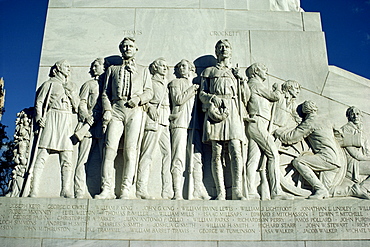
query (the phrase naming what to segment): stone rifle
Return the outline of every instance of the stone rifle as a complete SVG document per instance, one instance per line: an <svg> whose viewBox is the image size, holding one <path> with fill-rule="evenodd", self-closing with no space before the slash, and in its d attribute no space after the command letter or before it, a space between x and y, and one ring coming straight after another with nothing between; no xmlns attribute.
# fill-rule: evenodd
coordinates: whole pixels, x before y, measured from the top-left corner
<svg viewBox="0 0 370 247"><path fill-rule="evenodd" d="M20 194L20 197L27 197L31 181L33 174L34 166L36 161L38 148L41 135L42 135L43 129L45 127L41 127L39 124L39 130L36 141L35 145L34 154L33 158L28 170L28 173L25 179L27 180L23 183L23 187ZM50 99L52 88L53 83L50 83L50 84L47 95L46 100L44 103L43 112L42 110L42 115L41 119L44 119L46 115L47 110L50 100Z"/></svg>
<svg viewBox="0 0 370 247"><path fill-rule="evenodd" d="M262 154L261 158L260 159L260 167L258 170L260 174L261 182L261 196L262 200L270 200L270 194L269 185L266 174L266 164L267 160L266 155ZM270 134L273 124L273 122L276 110L276 102L274 102L272 106L271 115L271 117L268 126L267 130Z"/></svg>

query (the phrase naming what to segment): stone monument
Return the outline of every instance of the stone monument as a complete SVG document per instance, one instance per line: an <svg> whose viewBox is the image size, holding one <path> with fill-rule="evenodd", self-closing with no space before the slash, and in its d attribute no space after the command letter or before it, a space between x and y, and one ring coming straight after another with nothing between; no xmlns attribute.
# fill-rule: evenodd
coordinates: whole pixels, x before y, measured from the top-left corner
<svg viewBox="0 0 370 247"><path fill-rule="evenodd" d="M328 64L319 13L303 12L298 1L266 0L217 0L141 1L50 0L39 71L36 116L34 123L28 120L34 117L27 111L19 114L16 155L18 164L13 181L14 191L0 200L0 239L6 245L35 245L56 246L63 245L190 246L242 246L246 244L261 246L281 245L304 246L326 246L343 244L355 246L369 245L370 211L367 161L368 157L366 131L370 126L368 103L369 80ZM90 146L89 156L82 158L79 146L91 136L94 124L100 121L103 145ZM53 142L61 141L69 149L42 145L45 134ZM169 183L174 188L174 194L167 190ZM261 152L251 152L252 145ZM101 101L101 109L93 113ZM41 127L37 133L34 127Z"/></svg>

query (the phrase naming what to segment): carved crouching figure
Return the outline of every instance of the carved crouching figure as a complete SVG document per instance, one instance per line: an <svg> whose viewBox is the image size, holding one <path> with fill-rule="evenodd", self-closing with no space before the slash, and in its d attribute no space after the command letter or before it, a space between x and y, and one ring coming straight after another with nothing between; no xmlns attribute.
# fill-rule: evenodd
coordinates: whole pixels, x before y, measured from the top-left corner
<svg viewBox="0 0 370 247"><path fill-rule="evenodd" d="M170 94L172 105L172 109L170 118L171 122L170 126L172 143L172 164L171 171L173 180L174 196L175 200L183 200L183 175L188 163L189 175L194 178L189 180L189 184L192 180L194 182L193 191L189 191L190 199L210 199L203 183L203 179L201 145L200 130L199 121L197 121L197 92L199 88L199 84L193 84L193 79L195 72L195 68L194 64L187 60L183 59L179 63L175 65L175 74L177 78L172 81L169 85ZM193 187L190 184L189 190Z"/></svg>
<svg viewBox="0 0 370 247"><path fill-rule="evenodd" d="M216 66L206 68L202 73L202 78L201 89L199 97L203 104L203 108L206 112L204 124L203 142L211 142L212 148L212 174L216 185L217 195L216 200L225 200L226 196L223 171L223 161L230 161L231 165L232 183L232 198L240 200L246 199L241 192L242 173L243 165L242 150L241 143L244 138L244 125L240 107L244 108L245 106L241 104L240 94L238 95L241 86L234 75L232 70L230 61L232 53L232 49L228 40L219 40L215 46L215 50L218 62ZM225 156L224 148L229 152Z"/></svg>
<svg viewBox="0 0 370 247"><path fill-rule="evenodd" d="M138 145L142 128L143 110L143 106L153 98L152 83L148 69L136 63L134 58L138 49L134 39L125 37L122 41L119 46L123 59L123 64L118 66L112 66L107 69L102 97L103 111L103 126L107 124L106 135L106 141L104 151L104 156L102 166L102 193L94 197L98 199L115 199L114 187L115 175L114 163L117 153L118 145L122 135L124 144L123 151L124 160L121 187L121 199L128 199L130 190L135 173L137 161Z"/></svg>
<svg viewBox="0 0 370 247"><path fill-rule="evenodd" d="M302 104L303 120L296 128L289 130L280 128L275 131L275 136L280 139L283 143L289 144L293 144L305 139L312 149L312 154L306 154L294 159L292 163L305 180L311 184L315 192L313 195L309 196L309 199L321 199L329 197L329 190L336 186L336 176L343 165L343 154L340 149L339 145L334 136L332 125L325 119L317 114L318 109L315 103L311 101L306 101ZM320 178L315 174L320 171Z"/></svg>
<svg viewBox="0 0 370 247"><path fill-rule="evenodd" d="M80 93L80 101L78 113L79 122L76 128L74 136L80 141L78 149L78 158L75 173L74 182L75 198L83 198L87 196L86 179L86 175L85 171L90 152L97 144L99 149L98 155L100 161L102 157L103 144L102 121L102 112L101 97L103 80L102 76L104 72L104 58L97 58L91 63L90 72L91 76L93 79L86 82L81 86Z"/></svg>
<svg viewBox="0 0 370 247"><path fill-rule="evenodd" d="M155 199L148 194L148 184L150 169L152 162L153 151L155 150L157 145L159 145L160 152L162 161L160 166L162 183L161 197L164 199L171 199L172 197L170 165L171 165L171 148L169 126L170 104L169 100L168 83L166 77L168 69L167 62L162 58L158 58L150 64L149 69L152 76L153 97L147 105L147 114L144 134L143 136L137 174L137 186L136 197L143 199Z"/></svg>
<svg viewBox="0 0 370 247"><path fill-rule="evenodd" d="M37 94L35 107L36 115L36 121L42 130L39 141L36 161L34 166L30 197L35 197L39 196L40 189L40 185L42 178L42 172L48 156L52 153L58 153L61 166L61 174L62 186L60 196L69 198L74 197L72 190L73 171L72 164L73 145L70 138L73 134L72 121L71 117L73 111L77 112L78 104L78 96L75 85L68 80L70 73L70 64L65 60L56 62L51 68L49 73L50 79L42 84Z"/></svg>

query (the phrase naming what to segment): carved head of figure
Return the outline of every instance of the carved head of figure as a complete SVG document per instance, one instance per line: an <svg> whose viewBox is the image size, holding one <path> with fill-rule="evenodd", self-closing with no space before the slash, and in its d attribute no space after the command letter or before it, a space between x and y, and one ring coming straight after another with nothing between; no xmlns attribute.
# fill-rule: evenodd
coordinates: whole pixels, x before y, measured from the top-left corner
<svg viewBox="0 0 370 247"><path fill-rule="evenodd" d="M263 81L265 81L267 78L267 73L268 69L267 68L264 64L260 63L255 63L253 64L247 68L246 73L246 74L249 79L258 77Z"/></svg>
<svg viewBox="0 0 370 247"><path fill-rule="evenodd" d="M302 110L303 114L307 115L308 114L313 114L317 113L318 109L317 105L312 101L311 100L307 100L302 103Z"/></svg>
<svg viewBox="0 0 370 247"><path fill-rule="evenodd" d="M361 123L362 119L362 113L359 109L354 106L350 106L346 111L346 116L349 122L351 122L357 125L357 124Z"/></svg>
<svg viewBox="0 0 370 247"><path fill-rule="evenodd" d="M105 58L96 58L91 64L89 73L90 73L92 77L96 77L99 76L104 73Z"/></svg>
<svg viewBox="0 0 370 247"><path fill-rule="evenodd" d="M301 90L301 86L297 81L291 80L286 80L281 86L281 88L284 93L288 93L293 98L297 98Z"/></svg>
<svg viewBox="0 0 370 247"><path fill-rule="evenodd" d="M61 76L66 78L70 76L71 70L69 62L66 60L60 60L62 61L57 61L51 68L49 73L49 77L52 77Z"/></svg>
<svg viewBox="0 0 370 247"><path fill-rule="evenodd" d="M135 42L135 39L131 37L125 37L121 42L119 45L119 49L122 55L123 59L127 60L130 59L134 58L138 50L138 48Z"/></svg>
<svg viewBox="0 0 370 247"><path fill-rule="evenodd" d="M215 46L215 53L217 57L218 61L224 60L226 58L231 58L232 54L232 48L230 43L227 39L223 39L218 41Z"/></svg>
<svg viewBox="0 0 370 247"><path fill-rule="evenodd" d="M189 78L194 72L195 74L195 65L191 62L185 59L182 59L180 62L175 65L174 69L174 73L177 78Z"/></svg>
<svg viewBox="0 0 370 247"><path fill-rule="evenodd" d="M166 60L163 58L158 58L152 62L149 66L149 70L152 75L157 74L162 75L160 76L165 76L168 70L168 66Z"/></svg>

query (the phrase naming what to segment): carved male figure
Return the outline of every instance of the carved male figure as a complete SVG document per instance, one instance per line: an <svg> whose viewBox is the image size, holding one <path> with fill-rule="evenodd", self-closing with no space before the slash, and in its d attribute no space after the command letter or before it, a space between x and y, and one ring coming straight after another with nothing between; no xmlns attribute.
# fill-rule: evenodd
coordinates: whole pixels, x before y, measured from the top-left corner
<svg viewBox="0 0 370 247"><path fill-rule="evenodd" d="M249 97L241 97L242 85L238 85L238 81L232 70L231 65L232 48L230 42L226 39L217 41L215 48L218 63L216 66L206 68L202 73L202 79L200 95L200 99L206 112L203 137L203 142L211 142L212 146L212 173L216 186L218 200L225 200L226 195L224 181L222 160L230 160L231 166L233 199L245 199L241 192L241 187L243 163L241 149L241 145L244 135L243 131L244 129L242 110L245 106L242 100ZM224 149L228 150L229 156L223 157ZM241 76L237 75L238 79Z"/></svg>
<svg viewBox="0 0 370 247"><path fill-rule="evenodd" d="M136 168L138 142L142 128L143 106L153 97L152 84L148 69L136 63L135 56L138 50L135 40L136 39L125 37L119 45L120 52L122 52L123 64L118 66L111 66L107 69L102 96L103 112L103 125L107 124L106 135L106 141L104 151L104 156L102 166L102 193L94 197L98 199L115 199L114 186L115 177L114 170L114 161L117 154L118 145L122 135L124 144L123 151L124 161L121 188L121 199L128 199Z"/></svg>
<svg viewBox="0 0 370 247"><path fill-rule="evenodd" d="M267 78L267 69L265 65L259 63L255 63L247 68L248 84L251 92L251 96L248 105L248 111L251 118L255 121L250 121L247 126L247 135L249 139L248 149L247 172L247 186L250 198L259 198L255 184L256 171L258 167L260 156L259 150L261 150L267 158L267 167L270 187L271 199L292 199L282 191L280 183L279 156L278 150L273 137L268 130L269 121L272 121L273 116L271 116L271 102L276 102L279 100L279 96L278 92L270 90L263 84Z"/></svg>
<svg viewBox="0 0 370 247"><path fill-rule="evenodd" d="M289 144L293 144L305 139L312 149L313 154L307 154L294 159L292 162L293 165L307 182L309 182L315 191L315 193L308 198L313 199L322 199L329 196L329 191L327 191L333 187L335 177L339 169L344 164L341 160L342 153L338 144L334 136L332 125L325 119L317 114L318 108L314 102L310 101L305 101L302 105L302 111L304 115L303 121L298 126L291 130L280 128L275 131L275 136L279 138L284 143ZM320 172L320 179L317 177L316 172Z"/></svg>
<svg viewBox="0 0 370 247"><path fill-rule="evenodd" d="M346 114L348 121L345 125L341 127L344 136L353 136L357 135L362 137L361 145L358 147L353 146L353 145L345 147L345 151L347 159L348 164L347 175L350 179L356 183L360 181L360 175L370 175L370 149L368 141L363 130L362 117L362 112L356 107L352 106L347 109ZM365 182L366 184L369 182Z"/></svg>
<svg viewBox="0 0 370 247"><path fill-rule="evenodd" d="M301 119L298 114L296 110L297 108L296 99L300 93L301 87L299 83L293 80L288 80L281 84L281 90L276 90L279 94L279 99L276 103L276 111L274 115L273 124L276 126L280 127L295 126L301 122Z"/></svg>
<svg viewBox="0 0 370 247"><path fill-rule="evenodd" d="M170 130L171 128L172 152L172 165L171 170L173 181L174 195L173 199L178 200L183 199L183 174L187 166L187 159L189 162L190 176L193 176L194 186L194 190L190 192L194 199L210 199L204 186L203 181L200 130L199 121L197 121L197 109L196 101L197 92L199 88L199 84L193 84L193 80L195 72L195 67L193 63L187 60L183 59L175 66L175 74L177 78L172 81L169 85L170 94L172 105Z"/></svg>
<svg viewBox="0 0 370 247"><path fill-rule="evenodd" d="M73 175L72 160L73 145L70 138L73 134L72 119L71 119L73 111L77 112L78 102L78 96L76 86L68 80L70 73L70 65L65 59L57 62L51 67L49 75L50 79L42 84L39 89L36 98L35 108L36 114L35 119L38 124L43 130L40 136L36 161L34 167L30 196L35 198L39 195L42 172L48 156L52 153L58 153L61 166L61 170L62 186L60 194L63 197L73 197L72 186Z"/></svg>
<svg viewBox="0 0 370 247"><path fill-rule="evenodd" d="M94 150L94 146L98 145L98 151L99 161L102 157L103 145L102 120L102 110L101 97L103 80L102 75L104 72L104 58L96 58L91 64L89 73L93 79L86 82L81 86L80 93L80 101L78 115L79 122L75 131L75 137L80 141L78 149L78 158L75 173L74 181L75 197L78 198L82 198L86 196L86 175L85 170L88 159L89 158L90 150Z"/></svg>
<svg viewBox="0 0 370 247"><path fill-rule="evenodd" d="M166 199L171 199L172 197L170 165L171 165L171 148L169 128L170 103L169 101L168 82L166 77L168 69L167 63L164 58L158 58L150 64L149 69L152 76L153 97L147 105L147 115L144 134L143 136L137 174L137 186L136 197L143 199L153 199L148 193L147 189L150 170L150 166L152 163L152 158L153 152L159 143L162 164L160 165L162 184L161 198Z"/></svg>

